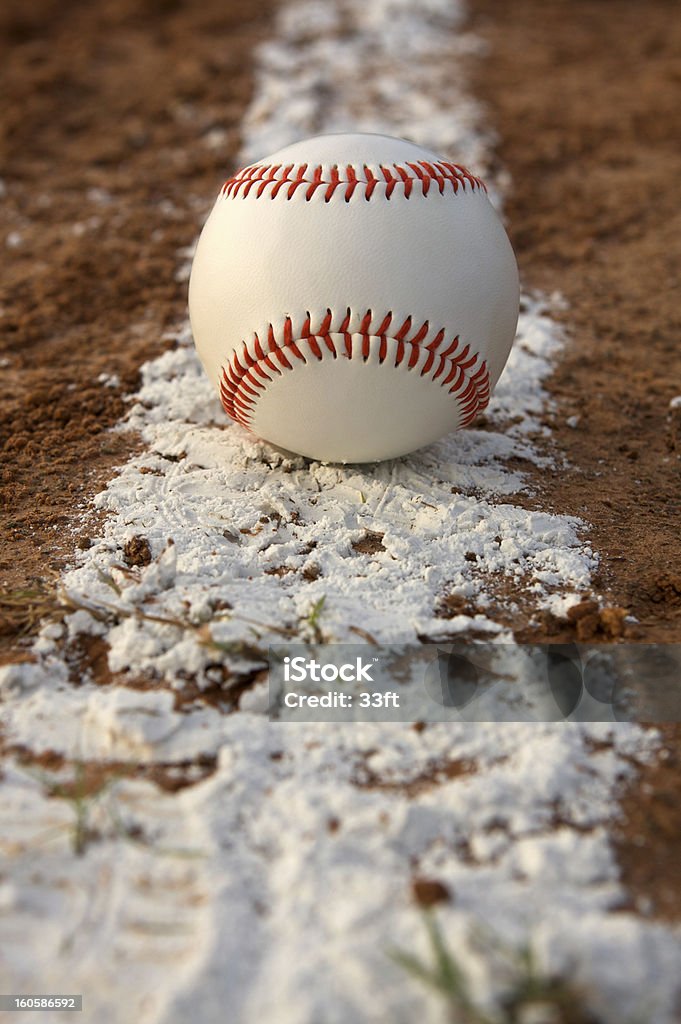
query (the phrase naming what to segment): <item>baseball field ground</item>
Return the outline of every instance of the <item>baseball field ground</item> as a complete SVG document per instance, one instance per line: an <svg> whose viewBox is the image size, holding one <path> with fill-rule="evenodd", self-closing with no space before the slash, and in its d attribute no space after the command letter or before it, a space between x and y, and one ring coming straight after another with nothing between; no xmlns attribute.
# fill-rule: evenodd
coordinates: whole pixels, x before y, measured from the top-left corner
<svg viewBox="0 0 681 1024"><path fill-rule="evenodd" d="M0 372L0 526L0 1011L3 1020L70 1020L66 1009L16 1000L79 993L87 1022L283 1024L672 1024L681 1020L681 235L681 19L672 0L286 0L246 3L229 0L3 0L0 10ZM273 447L228 418L197 357L187 316L188 282L198 235L224 182L239 170L307 136L365 131L408 139L483 178L518 258L521 292L517 339L491 402L466 428L403 457L378 463L326 464ZM424 651L504 650L507 694L477 714L404 714L392 720L275 719L268 682L274 644L376 658L390 648L409 649L396 678L407 708ZM518 695L527 665L550 644L571 658L610 656L643 666L648 714L624 721L612 708L534 718ZM282 247L282 264L304 258Z"/></svg>

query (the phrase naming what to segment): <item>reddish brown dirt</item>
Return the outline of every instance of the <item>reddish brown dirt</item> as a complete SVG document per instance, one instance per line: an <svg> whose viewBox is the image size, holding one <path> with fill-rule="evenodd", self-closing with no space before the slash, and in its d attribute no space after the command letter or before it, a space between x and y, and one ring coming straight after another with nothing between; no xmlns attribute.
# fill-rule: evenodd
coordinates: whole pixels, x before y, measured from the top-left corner
<svg viewBox="0 0 681 1024"><path fill-rule="evenodd" d="M592 524L591 538L603 561L595 585L614 607L627 607L640 621L632 637L648 641L681 641L681 447L678 412L672 420L668 402L681 392L681 308L677 291L681 275L681 151L673 128L681 101L681 24L675 4L662 0L641 4L631 0L553 0L520 0L512 4L475 0L473 26L490 44L490 56L478 64L474 91L488 104L491 120L501 135L498 150L514 181L506 209L525 287L561 292L570 303L565 318L571 341L550 383L559 411L550 420L556 442L567 455L572 467L549 478L535 475L542 506L578 515ZM613 837L630 908L673 921L681 920L681 727L665 726L661 756L641 771L622 799L622 819ZM519 627L519 639L541 639L555 633L555 623L545 622L540 631ZM618 628L619 616L614 611L603 625ZM569 416L580 416L576 429L566 425ZM577 634L587 614L572 624Z"/></svg>
<svg viewBox="0 0 681 1024"><path fill-rule="evenodd" d="M571 340L550 385L560 407L551 420L555 441L569 458L571 469L536 479L542 507L581 516L592 525L591 538L603 561L595 586L613 605L626 607L641 621L636 637L650 641L681 641L681 447L670 419L669 401L681 392L681 306L677 292L681 273L681 151L673 128L681 101L681 23L676 6L667 0L641 4L631 0L553 0L523 0L512 4L475 0L473 25L490 43L490 57L478 64L474 92L488 103L491 121L500 133L498 151L514 182L505 208L525 287L561 292L570 304L565 316ZM576 429L565 421L578 415Z"/></svg>
<svg viewBox="0 0 681 1024"><path fill-rule="evenodd" d="M678 852L681 833L681 746L679 726L662 727L663 744L659 757L640 773L621 800L622 820L614 828L613 840L622 880L631 898L630 907L650 916L679 923L681 919L681 857Z"/></svg>
<svg viewBox="0 0 681 1024"><path fill-rule="evenodd" d="M186 283L175 281L179 248L190 244L218 186L233 168L240 120L251 91L250 50L268 26L270 3L240 4L233 0L118 0L114 3L5 0L0 8L0 158L4 195L0 196L0 246L3 268L0 296L0 358L5 388L0 408L0 482L2 487L0 585L12 591L32 586L63 565L74 549L73 528L85 534L96 524L80 525L81 509L129 453L135 439L108 431L126 410L122 395L136 388L140 362L160 351L163 331L180 321L186 306ZM110 388L98 381L100 374L115 375L120 383ZM210 147L205 137L216 128L225 135ZM0 633L11 633L12 621Z"/></svg>

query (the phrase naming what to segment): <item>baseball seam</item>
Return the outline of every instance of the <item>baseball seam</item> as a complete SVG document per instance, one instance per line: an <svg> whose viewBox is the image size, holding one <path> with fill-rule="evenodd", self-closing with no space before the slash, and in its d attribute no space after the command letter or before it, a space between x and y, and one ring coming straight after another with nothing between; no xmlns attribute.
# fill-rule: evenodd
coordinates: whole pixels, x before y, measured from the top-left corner
<svg viewBox="0 0 681 1024"><path fill-rule="evenodd" d="M406 369L436 382L454 397L462 413L461 426L466 426L488 405L491 391L489 372L485 361L466 344L462 349L459 335L447 340L445 328L440 329L427 345L422 342L432 333L429 320L415 329L410 315L394 333L388 333L394 318L390 311L379 320L369 309L363 316L358 331L348 331L353 316L349 307L342 321L332 330L333 315L329 308L316 331L311 329L311 314L307 313L300 336L294 338L292 317L286 317L279 330L269 323L266 340L256 333L248 344L243 340L240 351L233 352L227 365L222 367L220 395L223 406L229 416L249 430L257 401L276 377L294 369L296 362L343 357L366 361L378 352L376 361L382 366L393 353L392 365L396 368L406 362Z"/></svg>
<svg viewBox="0 0 681 1024"><path fill-rule="evenodd" d="M408 200L413 193L427 196L434 186L441 195L447 190L456 195L459 190L487 191L483 181L459 165L443 161L416 161L403 164L375 165L373 170L367 163L358 168L351 164L330 166L302 164L255 164L242 169L224 183L221 194L227 199L246 198L252 191L257 199L267 195L273 200L281 194L288 200L292 199L298 189L305 187L305 200L310 201L321 188L327 203L339 192L344 192L345 201L349 203L357 190L363 191L367 202L375 195L382 195L388 201L397 188Z"/></svg>

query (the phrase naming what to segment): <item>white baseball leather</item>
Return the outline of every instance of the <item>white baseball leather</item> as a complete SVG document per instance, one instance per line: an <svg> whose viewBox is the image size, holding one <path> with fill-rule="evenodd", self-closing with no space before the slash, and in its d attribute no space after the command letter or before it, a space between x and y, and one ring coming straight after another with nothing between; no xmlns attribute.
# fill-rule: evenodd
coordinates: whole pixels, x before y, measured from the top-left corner
<svg viewBox="0 0 681 1024"><path fill-rule="evenodd" d="M507 235L478 178L409 142L378 135L342 134L311 138L286 148L239 172L224 186L203 229L194 259L189 290L190 317L198 353L229 414L258 436L288 450L325 461L358 462L381 460L410 452L471 421L484 408L506 362L515 333L519 299L517 266Z"/></svg>

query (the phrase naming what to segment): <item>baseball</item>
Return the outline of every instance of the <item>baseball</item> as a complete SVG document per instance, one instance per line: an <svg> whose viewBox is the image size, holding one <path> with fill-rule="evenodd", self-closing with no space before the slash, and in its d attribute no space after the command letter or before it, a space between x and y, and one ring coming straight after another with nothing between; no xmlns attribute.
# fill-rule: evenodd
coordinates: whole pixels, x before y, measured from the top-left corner
<svg viewBox="0 0 681 1024"><path fill-rule="evenodd" d="M464 168L410 142L379 135L353 133L319 136L291 145L243 169L225 183L203 229L193 263L189 289L189 311L197 351L228 415L260 438L295 453L327 462L373 462L406 454L472 422L484 408L508 358L517 323L519 296L517 266L509 240L480 180Z"/></svg>

